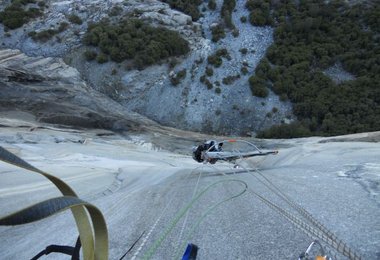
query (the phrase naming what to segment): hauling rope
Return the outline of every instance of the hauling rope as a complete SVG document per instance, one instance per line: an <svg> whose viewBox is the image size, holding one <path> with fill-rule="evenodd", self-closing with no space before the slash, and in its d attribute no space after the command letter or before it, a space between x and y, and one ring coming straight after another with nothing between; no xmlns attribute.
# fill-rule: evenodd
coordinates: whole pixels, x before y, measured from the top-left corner
<svg viewBox="0 0 380 260"><path fill-rule="evenodd" d="M252 171L255 172L267 182L265 182L259 178L249 170L244 167L241 163L237 163L237 160L257 156L264 156L270 154L277 154L277 151L271 151L264 153L252 143L242 140L227 140L220 142L212 141L207 141L203 144L193 148L193 158L199 162L214 164L220 160L234 163L235 167L243 168L243 172L247 172L254 177L271 191L282 199L302 216L312 224L310 225L306 223L286 210L267 199L256 192L250 187L248 191L269 207L277 212L295 226L306 234L314 239L317 238L333 248L338 252L352 260L359 260L362 258L334 234L323 225L316 220L313 216L302 207L292 200L257 169ZM224 151L223 143L236 143L238 142L245 143L252 147L253 151L241 151L238 149L229 149L232 151ZM317 244L322 246L317 239L308 247L311 247ZM302 259L306 259L307 254L305 254Z"/></svg>
<svg viewBox="0 0 380 260"><path fill-rule="evenodd" d="M358 260L362 257L356 253L341 240L332 232L327 229L324 225L319 222L308 212L302 207L293 201L267 178L258 170L255 170L258 174L268 182L268 184L266 184L261 180L253 173L249 172L249 174L253 176L263 184L275 194L281 198L314 226L314 228L296 217L280 207L262 197L254 192L252 193L270 207L278 212L291 222L293 224L308 235L312 237L316 237L330 246L336 250L340 253L352 260Z"/></svg>

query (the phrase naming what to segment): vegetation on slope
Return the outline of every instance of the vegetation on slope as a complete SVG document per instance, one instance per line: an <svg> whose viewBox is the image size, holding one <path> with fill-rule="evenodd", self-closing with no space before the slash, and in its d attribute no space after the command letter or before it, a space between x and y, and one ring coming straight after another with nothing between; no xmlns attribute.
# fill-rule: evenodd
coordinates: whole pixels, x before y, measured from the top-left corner
<svg viewBox="0 0 380 260"><path fill-rule="evenodd" d="M72 23L79 25L81 25L83 22L81 18L79 16L75 14L71 14L67 16L68 20Z"/></svg>
<svg viewBox="0 0 380 260"><path fill-rule="evenodd" d="M185 78L187 73L186 69L183 69L181 70L175 74L171 76L170 75L170 80L173 86L176 86L181 83L181 81Z"/></svg>
<svg viewBox="0 0 380 260"><path fill-rule="evenodd" d="M29 0L12 0L10 4L0 13L0 22L7 28L12 30L21 27L25 24L28 23L31 19L36 18L42 15L42 11L45 5L43 1Z"/></svg>
<svg viewBox="0 0 380 260"><path fill-rule="evenodd" d="M132 60L134 65L140 69L153 64L157 63L163 59L180 55L188 54L189 50L188 42L181 37L177 32L163 28L150 26L137 19L128 19L116 24L112 24L108 21L102 21L98 23L90 24L83 40L86 45L99 47L101 58L96 60L102 63L108 61L108 56L112 61L121 62L125 60ZM86 58L94 56L86 55Z"/></svg>
<svg viewBox="0 0 380 260"><path fill-rule="evenodd" d="M212 42L217 42L221 39L225 38L226 36L225 28L232 30L232 34L234 37L238 37L239 33L239 32L233 23L232 18L232 13L235 8L236 4L236 0L224 0L221 9L221 17L223 20L223 22L216 25L211 28L212 38Z"/></svg>
<svg viewBox="0 0 380 260"><path fill-rule="evenodd" d="M208 64L212 65L216 68L220 67L221 66L223 62L222 58L226 58L226 59L230 60L231 58L227 50L228 49L223 48L222 49L218 49L214 54L208 56L208 59L207 57Z"/></svg>
<svg viewBox="0 0 380 260"><path fill-rule="evenodd" d="M221 39L225 38L226 36L224 28L224 26L220 24L216 24L218 25L212 27L211 30L212 36L212 40L213 42L217 42Z"/></svg>
<svg viewBox="0 0 380 260"><path fill-rule="evenodd" d="M177 9L178 10L191 16L193 21L197 21L200 17L200 13L198 8L199 6L202 2L202 0L161 0L161 1L169 4L171 8Z"/></svg>
<svg viewBox="0 0 380 260"><path fill-rule="evenodd" d="M49 40L54 36L64 31L68 28L69 24L65 22L61 22L58 28L59 29L51 29L43 30L39 32L31 31L28 35L35 41L43 42L43 43L48 41Z"/></svg>
<svg viewBox="0 0 380 260"><path fill-rule="evenodd" d="M273 21L271 16L270 13L271 2L270 1L262 0L248 0L246 4L247 9L250 11L249 20L252 24L257 26L272 25Z"/></svg>
<svg viewBox="0 0 380 260"><path fill-rule="evenodd" d="M232 21L232 13L236 5L236 0L224 0L223 3L221 10L221 16L224 20L225 26L230 29L234 29L235 27L235 26Z"/></svg>
<svg viewBox="0 0 380 260"><path fill-rule="evenodd" d="M215 1L216 0L209 0L208 3L208 8L211 10L216 10L217 5Z"/></svg>
<svg viewBox="0 0 380 260"><path fill-rule="evenodd" d="M275 25L274 43L268 50L266 56L256 69L255 76L250 78L250 82L259 82L261 87L268 86L284 100L289 99L293 104L293 112L298 118L299 122L286 126L278 126L261 133L259 137L277 137L281 138L312 135L333 135L380 130L380 54L379 35L380 7L368 3L351 6L346 5L343 0L337 0L324 4L316 0L300 0L298 5L291 1L284 2L280 1L258 0L249 0L246 5L251 11L250 21L255 25ZM354 80L342 82L334 82L322 72L326 69L339 63L349 72L355 76Z"/></svg>

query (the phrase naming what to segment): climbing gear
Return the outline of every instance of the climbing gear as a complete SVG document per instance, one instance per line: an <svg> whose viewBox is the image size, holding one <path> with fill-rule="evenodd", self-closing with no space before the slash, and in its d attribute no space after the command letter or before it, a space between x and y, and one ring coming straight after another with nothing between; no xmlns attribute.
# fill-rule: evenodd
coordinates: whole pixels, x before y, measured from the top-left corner
<svg viewBox="0 0 380 260"><path fill-rule="evenodd" d="M198 246L195 245L190 243L187 247L185 252L182 258L182 260L196 260L198 250Z"/></svg>
<svg viewBox="0 0 380 260"><path fill-rule="evenodd" d="M71 208L79 232L80 242L83 247L83 255L85 260L103 260L108 259L108 233L104 217L99 209L91 204L80 199L78 197L71 187L60 179L41 170L31 165L22 159L0 146L0 160L18 167L41 174L52 182L61 192L64 196L51 199L41 202L7 216L0 217L0 226L19 225L28 223L40 220ZM49 247L45 252L57 248L55 247Z"/></svg>
<svg viewBox="0 0 380 260"><path fill-rule="evenodd" d="M212 145L206 150L202 152L202 158L204 163L209 163L213 164L217 161L220 160L224 161L233 162L240 159L248 158L258 156L264 156L272 154L274 155L278 153L276 150L264 152L262 151L256 146L250 142L243 140L239 140L231 139L229 140L225 140L220 142L212 141ZM234 143L247 144L249 148L248 151L246 148L244 151L239 149L225 149L224 143ZM193 155L195 151L193 147ZM223 150L222 148L223 145Z"/></svg>
<svg viewBox="0 0 380 260"><path fill-rule="evenodd" d="M298 260L312 260L312 258L310 258L310 252L312 248L314 245L318 245L320 247L320 251L321 255L317 255L315 258L315 260L331 260L331 258L326 255L323 247L319 242L318 240L314 240L308 247L305 252L304 252L299 256Z"/></svg>

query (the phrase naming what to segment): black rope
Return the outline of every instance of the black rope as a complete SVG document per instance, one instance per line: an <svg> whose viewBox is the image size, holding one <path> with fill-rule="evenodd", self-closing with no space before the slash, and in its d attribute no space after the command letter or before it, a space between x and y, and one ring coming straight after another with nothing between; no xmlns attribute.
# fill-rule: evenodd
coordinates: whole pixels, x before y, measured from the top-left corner
<svg viewBox="0 0 380 260"><path fill-rule="evenodd" d="M132 245L128 250L119 260L122 260L134 247L142 237L144 235L145 231L140 235L140 236Z"/></svg>
<svg viewBox="0 0 380 260"><path fill-rule="evenodd" d="M80 258L80 253L81 243L80 236L78 236L78 238L76 242L72 256L72 260L79 260Z"/></svg>

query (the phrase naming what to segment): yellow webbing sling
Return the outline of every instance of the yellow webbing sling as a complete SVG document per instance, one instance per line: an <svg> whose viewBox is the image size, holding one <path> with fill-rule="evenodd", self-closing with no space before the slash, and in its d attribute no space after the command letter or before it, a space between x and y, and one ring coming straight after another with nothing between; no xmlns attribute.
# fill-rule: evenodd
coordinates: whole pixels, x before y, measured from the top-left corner
<svg viewBox="0 0 380 260"><path fill-rule="evenodd" d="M71 208L79 232L81 243L83 247L83 255L85 260L103 260L108 259L108 233L105 220L100 210L91 204L79 199L75 192L64 182L58 178L42 171L36 168L0 146L0 160L31 171L41 174L52 182L61 192L64 196L47 200L34 205L4 217L0 217L0 225L18 225L28 223L39 220ZM90 214L91 222L89 218Z"/></svg>

